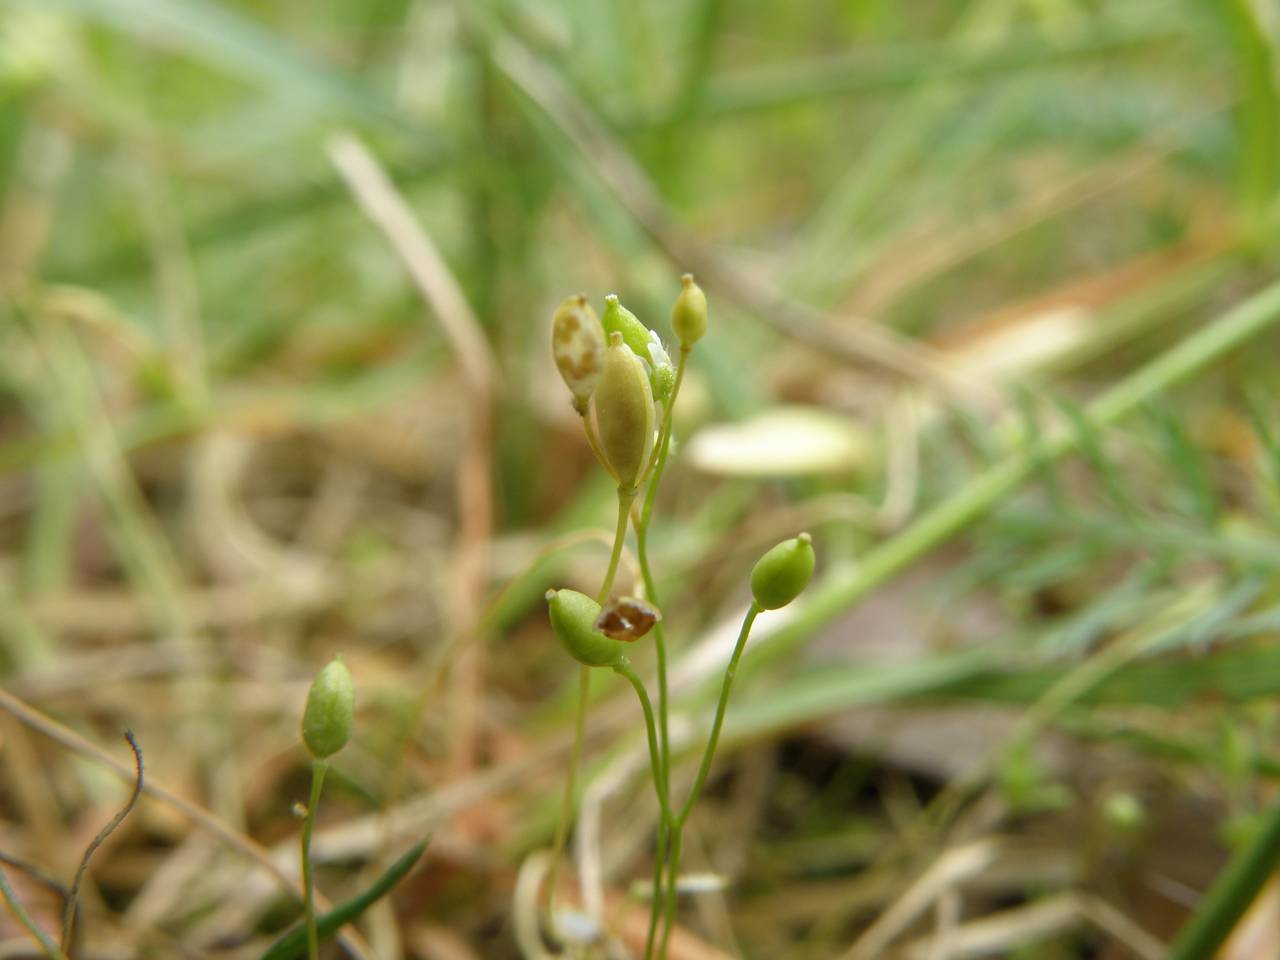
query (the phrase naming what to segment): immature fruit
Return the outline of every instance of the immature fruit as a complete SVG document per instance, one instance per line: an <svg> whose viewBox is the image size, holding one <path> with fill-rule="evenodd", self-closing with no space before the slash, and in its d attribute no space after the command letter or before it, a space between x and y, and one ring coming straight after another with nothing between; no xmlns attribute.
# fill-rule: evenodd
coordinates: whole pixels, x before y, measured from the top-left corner
<svg viewBox="0 0 1280 960"><path fill-rule="evenodd" d="M763 555L753 568L751 575L751 588L756 603L762 610L771 610L785 606L795 599L808 583L814 570L815 558L809 533L802 533L797 537L781 542Z"/></svg>
<svg viewBox="0 0 1280 960"><path fill-rule="evenodd" d="M673 330L681 342L682 348L689 349L705 334L708 320L707 300L704 291L695 283L692 274L686 274L681 277L682 289L673 307L671 320Z"/></svg>
<svg viewBox="0 0 1280 960"><path fill-rule="evenodd" d="M552 343L553 355L557 368L573 396L574 409L585 416L587 405L602 372L605 347L605 333L600 321L584 295L568 297L557 309L552 321Z"/></svg>
<svg viewBox="0 0 1280 960"><path fill-rule="evenodd" d="M587 666L614 666L625 654L624 644L605 635L594 628L601 611L601 606L585 594L572 590L548 590L546 597L553 630L571 656Z"/></svg>
<svg viewBox="0 0 1280 960"><path fill-rule="evenodd" d="M622 333L610 332L602 372L593 396L601 448L621 487L634 488L652 447L655 414L653 396L648 376L640 360L623 341Z"/></svg>
<svg viewBox="0 0 1280 960"><path fill-rule="evenodd" d="M675 378L675 369L658 335L647 327L630 311L621 305L616 295L612 294L606 296L606 305L601 321L607 336L614 332L621 333L625 344L644 362L649 378L655 401L664 402L670 394Z"/></svg>
<svg viewBox="0 0 1280 960"><path fill-rule="evenodd" d="M305 745L311 754L319 760L337 753L346 743L352 730L355 695L354 684L349 670L339 658L335 657L317 675L309 691L302 721L302 734Z"/></svg>

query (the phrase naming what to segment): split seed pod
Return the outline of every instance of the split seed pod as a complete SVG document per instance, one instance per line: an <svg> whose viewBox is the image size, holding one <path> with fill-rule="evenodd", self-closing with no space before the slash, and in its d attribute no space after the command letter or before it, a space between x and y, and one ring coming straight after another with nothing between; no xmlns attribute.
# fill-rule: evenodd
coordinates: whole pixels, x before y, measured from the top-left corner
<svg viewBox="0 0 1280 960"><path fill-rule="evenodd" d="M794 600L809 582L815 566L815 557L809 533L802 533L797 537L779 543L764 554L753 568L751 575L751 588L756 603L762 610L772 610L785 606Z"/></svg>
<svg viewBox="0 0 1280 960"><path fill-rule="evenodd" d="M573 407L582 415L586 414L588 403L602 372L605 347L605 333L600 321L584 295L568 297L554 312L552 324L552 349L556 366L573 396Z"/></svg>
<svg viewBox="0 0 1280 960"><path fill-rule="evenodd" d="M570 655L581 663L590 666L615 666L625 654L625 646L594 628L602 608L593 599L577 591L562 589L548 591L546 595L551 623L554 631Z"/></svg>
<svg viewBox="0 0 1280 960"><path fill-rule="evenodd" d="M684 274L681 279L682 289L673 306L671 322L672 326L684 349L690 349L705 334L708 320L707 300L704 291L695 283L692 274Z"/></svg>
<svg viewBox="0 0 1280 960"><path fill-rule="evenodd" d="M302 737L309 752L317 759L324 759L338 752L346 743L352 730L355 695L354 685L350 672L340 658L335 657L316 676L309 692L302 720Z"/></svg>
<svg viewBox="0 0 1280 960"><path fill-rule="evenodd" d="M610 601L604 606L595 623L595 628L612 639L627 642L634 642L647 634L663 618L659 609L655 606L637 597L624 596Z"/></svg>
<svg viewBox="0 0 1280 960"><path fill-rule="evenodd" d="M622 488L635 488L654 441L654 402L648 375L641 361L624 342L622 334L616 331L609 334L602 372L593 395L596 419L603 453Z"/></svg>

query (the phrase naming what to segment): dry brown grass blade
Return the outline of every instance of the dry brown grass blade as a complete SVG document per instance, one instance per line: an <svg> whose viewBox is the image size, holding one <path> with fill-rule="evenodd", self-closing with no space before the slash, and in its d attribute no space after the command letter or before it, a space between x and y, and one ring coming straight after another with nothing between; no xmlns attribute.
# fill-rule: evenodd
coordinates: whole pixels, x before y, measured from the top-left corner
<svg viewBox="0 0 1280 960"><path fill-rule="evenodd" d="M639 225L679 269L693 271L701 283L789 337L824 352L928 384L959 399L997 405L1002 401L987 385L961 377L929 348L863 318L843 318L839 326L827 320L820 311L791 299L755 274L739 267L707 247L676 222L652 181L593 113L559 77L508 35L492 38L492 56L499 69L555 122Z"/></svg>
<svg viewBox="0 0 1280 960"><path fill-rule="evenodd" d="M497 366L479 321L437 247L374 156L355 136L341 135L329 144L329 157L366 214L384 234L428 305L433 309L462 366L467 387L467 403L458 405L469 422L456 476L459 527L455 587L451 592L453 632L460 641L452 665L454 681L450 686L450 711L455 767L460 771L470 770L476 755L483 681L483 638L477 627L485 585L493 517L492 464L492 418Z"/></svg>

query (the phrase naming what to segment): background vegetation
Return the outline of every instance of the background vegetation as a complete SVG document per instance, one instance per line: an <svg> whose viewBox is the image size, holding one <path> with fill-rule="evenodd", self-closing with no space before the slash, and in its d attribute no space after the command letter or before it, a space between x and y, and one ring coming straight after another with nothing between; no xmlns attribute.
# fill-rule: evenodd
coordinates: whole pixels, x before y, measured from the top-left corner
<svg viewBox="0 0 1280 960"><path fill-rule="evenodd" d="M685 269L709 291L713 327L693 358L651 547L665 595L685 730L704 722L752 561L779 537L814 531L820 582L792 609L763 619L741 674L712 788L692 821L685 862L728 883L688 904L673 957L1157 957L1233 849L1253 839L1277 778L1280 472L1275 275L1280 209L1279 21L1267 2L1012 0L820 3L518 0L0 0L0 848L67 882L86 845L130 792L129 726L145 753L150 793L97 854L83 896L84 957L255 957L296 912L263 863L296 875L296 803L308 788L297 724L310 677L337 650L356 676L360 705L352 745L334 761L315 839L321 890L350 896L425 833L433 837L425 864L363 920L347 947L356 957L515 957L515 878L523 856L549 841L568 742L575 666L554 646L541 598L548 585L595 588L612 530L612 490L592 461L549 358L548 317L565 295L613 293L661 330ZM655 817L637 708L620 682L600 680L578 862L623 944L643 940L645 907L627 893L645 875ZM1280 953L1270 886L1230 956ZM58 900L28 872L7 872L39 923L56 930ZM4 917L5 956L22 956L22 929Z"/></svg>

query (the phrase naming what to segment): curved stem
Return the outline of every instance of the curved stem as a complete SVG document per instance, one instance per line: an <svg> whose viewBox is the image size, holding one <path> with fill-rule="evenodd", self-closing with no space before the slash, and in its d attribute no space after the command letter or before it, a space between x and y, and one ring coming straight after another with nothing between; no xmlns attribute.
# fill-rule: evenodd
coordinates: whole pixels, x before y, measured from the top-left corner
<svg viewBox="0 0 1280 960"><path fill-rule="evenodd" d="M624 489L620 487L617 494L618 502L617 522L612 550L608 568L596 601L602 605L606 603L610 594L619 564L624 543L630 508L637 495L635 489Z"/></svg>
<svg viewBox="0 0 1280 960"><path fill-rule="evenodd" d="M315 912L313 875L310 852L312 833L323 783L328 765L327 760L316 758L312 764L312 779L310 797L302 830L301 845L301 862L304 893L304 911L307 930L308 955L310 960L319 960L319 943Z"/></svg>
<svg viewBox="0 0 1280 960"><path fill-rule="evenodd" d="M697 776L685 804L676 820L678 836L679 828L683 827L705 784L719 739L736 670L752 626L761 609L753 600L744 618L735 646L725 673L712 727Z"/></svg>
<svg viewBox="0 0 1280 960"><path fill-rule="evenodd" d="M651 460L645 472L646 477L651 476L642 511L639 525L647 528L652 511L658 485L668 457L674 408L682 383L688 357L692 348L682 346L677 365L676 377L671 394L667 401L658 441Z"/></svg>
<svg viewBox="0 0 1280 960"><path fill-rule="evenodd" d="M761 609L753 600L746 614L724 676L712 726L695 781L683 806L673 825L668 856L668 871L665 926L658 956L664 959L675 920L683 829L705 785L721 732L731 690L738 665L751 629Z"/></svg>
<svg viewBox="0 0 1280 960"><path fill-rule="evenodd" d="M644 717L656 794L664 818L670 822L671 814L668 802L668 793L666 781L663 774L652 705L643 683L625 658L612 667L614 671L628 680L634 689L640 702Z"/></svg>

